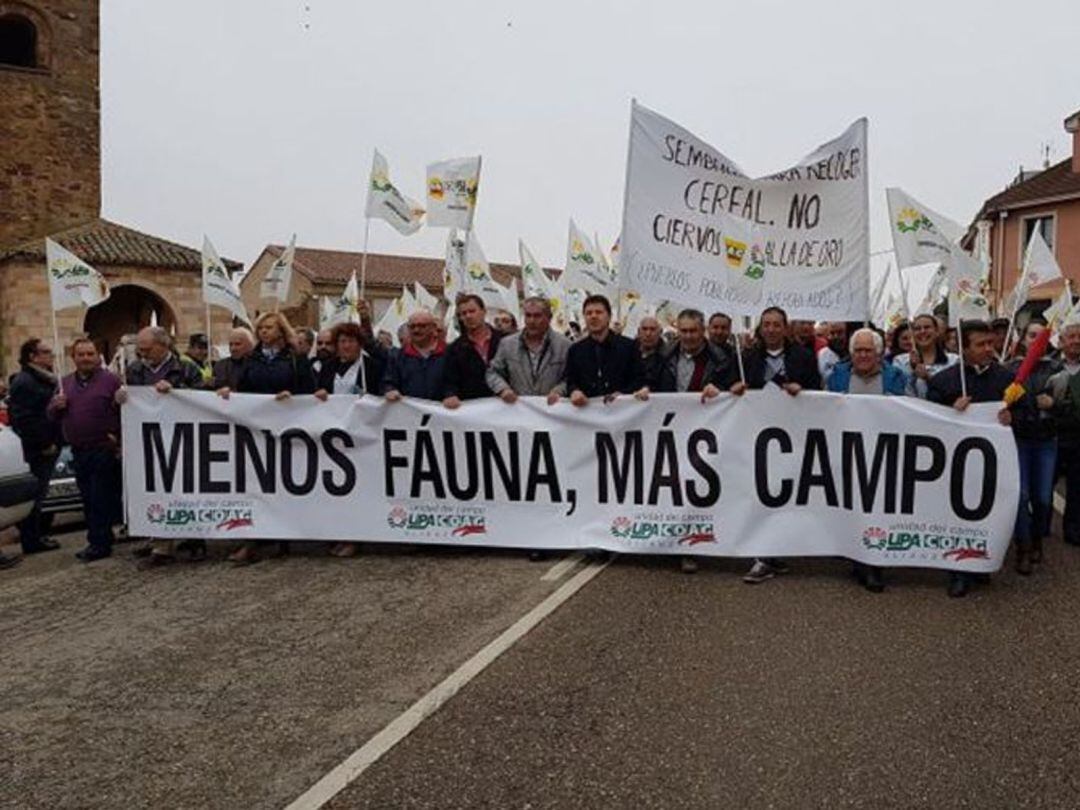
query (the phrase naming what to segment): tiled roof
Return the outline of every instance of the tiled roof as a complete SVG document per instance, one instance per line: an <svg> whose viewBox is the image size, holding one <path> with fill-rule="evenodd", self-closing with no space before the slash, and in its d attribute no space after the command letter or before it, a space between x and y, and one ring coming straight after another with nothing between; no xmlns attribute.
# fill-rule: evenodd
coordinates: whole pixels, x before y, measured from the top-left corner
<svg viewBox="0 0 1080 810"><path fill-rule="evenodd" d="M441 288L444 259L368 253L366 267L366 282L368 286L385 287L399 287L418 281L426 287ZM295 271L303 275L315 284L345 284L355 270L359 275L363 255L359 252L296 247L293 266ZM511 278L520 278L520 270L517 266L491 263L492 276L505 286ZM277 258L284 250L283 245L268 245L262 253Z"/></svg>
<svg viewBox="0 0 1080 810"><path fill-rule="evenodd" d="M1080 199L1080 173L1072 171L1072 157L1063 161L1040 172L1029 179L1012 186L986 200L983 207L983 213L989 213L1016 208L1050 198L1075 197Z"/></svg>
<svg viewBox="0 0 1080 810"><path fill-rule="evenodd" d="M75 227L50 235L52 239L88 263L95 266L123 265L202 270L200 251L99 218ZM23 244L0 254L0 260L11 258L23 258L43 261L45 257L44 237ZM242 269L242 264L224 258L225 265L234 272Z"/></svg>

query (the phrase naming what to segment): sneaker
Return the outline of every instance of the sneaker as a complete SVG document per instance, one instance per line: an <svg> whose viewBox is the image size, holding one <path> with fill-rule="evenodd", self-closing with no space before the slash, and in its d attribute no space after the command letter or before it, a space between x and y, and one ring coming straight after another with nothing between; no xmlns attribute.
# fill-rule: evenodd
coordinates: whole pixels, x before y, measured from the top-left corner
<svg viewBox="0 0 1080 810"><path fill-rule="evenodd" d="M12 556L0 553L0 570L12 568L23 562L23 556Z"/></svg>
<svg viewBox="0 0 1080 810"><path fill-rule="evenodd" d="M680 558L680 567L682 572L686 574L691 574L696 573L699 569L698 561L691 557L685 556Z"/></svg>
<svg viewBox="0 0 1080 810"><path fill-rule="evenodd" d="M780 575L784 575L789 573L790 569L788 565L784 560L777 558L773 558L767 561L769 566L770 566L775 574Z"/></svg>
<svg viewBox="0 0 1080 810"><path fill-rule="evenodd" d="M774 577L776 572L771 564L763 560L756 560L750 570L743 576L743 581L748 584L758 584L768 580Z"/></svg>
<svg viewBox="0 0 1080 810"><path fill-rule="evenodd" d="M176 561L174 556L165 554L151 554L139 561L138 566L139 570L148 570L166 566L171 564Z"/></svg>

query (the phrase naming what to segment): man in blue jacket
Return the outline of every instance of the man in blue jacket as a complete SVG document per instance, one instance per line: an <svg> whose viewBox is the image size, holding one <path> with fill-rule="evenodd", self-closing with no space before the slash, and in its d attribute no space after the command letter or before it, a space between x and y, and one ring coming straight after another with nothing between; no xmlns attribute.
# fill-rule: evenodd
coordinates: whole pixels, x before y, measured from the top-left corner
<svg viewBox="0 0 1080 810"><path fill-rule="evenodd" d="M405 347L392 353L382 383L382 390L387 401L394 402L405 396L431 400L443 400L445 387L444 378L446 366L446 344L438 338L438 325L431 313L423 310L412 314L408 319L409 341Z"/></svg>

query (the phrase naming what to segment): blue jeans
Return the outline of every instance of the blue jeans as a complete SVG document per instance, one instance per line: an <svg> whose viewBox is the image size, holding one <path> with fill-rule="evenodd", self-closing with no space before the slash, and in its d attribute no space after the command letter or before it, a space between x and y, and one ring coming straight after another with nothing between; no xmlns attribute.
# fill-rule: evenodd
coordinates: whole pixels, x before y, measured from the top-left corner
<svg viewBox="0 0 1080 810"><path fill-rule="evenodd" d="M1057 446L1055 440L1041 441L1017 439L1020 477L1020 499L1015 526L1015 537L1021 541L1029 541L1043 537L1051 507L1056 464Z"/></svg>
<svg viewBox="0 0 1080 810"><path fill-rule="evenodd" d="M73 450L73 457L77 484L83 499L84 513L87 525L87 541L89 546L101 549L111 549L114 540L112 526L122 519L122 489L121 466L114 450L105 447L85 450Z"/></svg>

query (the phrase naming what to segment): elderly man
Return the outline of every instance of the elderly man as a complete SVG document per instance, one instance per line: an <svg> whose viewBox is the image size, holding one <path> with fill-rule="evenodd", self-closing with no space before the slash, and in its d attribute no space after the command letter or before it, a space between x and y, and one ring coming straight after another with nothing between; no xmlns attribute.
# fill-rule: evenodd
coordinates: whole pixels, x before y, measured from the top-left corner
<svg viewBox="0 0 1080 810"><path fill-rule="evenodd" d="M516 335L503 339L486 373L486 381L491 390L505 402L512 403L521 395L544 396L553 404L566 393L564 378L567 355L571 345L570 341L550 328L552 313L549 300L542 297L529 297L522 304L525 328Z"/></svg>
<svg viewBox="0 0 1080 810"><path fill-rule="evenodd" d="M732 363L724 351L707 340L704 316L699 310L685 309L678 314L677 323L679 336L677 345L665 358L661 366L655 390L661 392L700 393L703 401L716 397L722 391L726 391L734 382L737 376ZM698 562L692 556L681 556L680 561L681 570L685 573L695 573L698 569Z"/></svg>
<svg viewBox="0 0 1080 810"><path fill-rule="evenodd" d="M849 341L849 351L850 359L839 363L834 367L828 381L827 388L830 392L857 395L873 394L878 395L901 396L906 395L907 377L901 370L892 365L884 364L884 340L878 332L868 328L855 330ZM869 592L879 593L885 589L881 568L875 566L854 562L854 572L856 577Z"/></svg>
<svg viewBox="0 0 1080 810"><path fill-rule="evenodd" d="M152 326L141 329L136 336L138 358L127 367L125 378L126 386L151 386L162 395L174 389L196 389L204 387L203 378L194 364L184 362L172 352L170 335L162 328ZM175 553L173 541L154 539L149 546L138 549L134 554L147 558L142 563L143 568L154 568L173 562ZM200 540L184 541L183 548L189 551L194 559L205 557L205 543ZM118 393L118 402L126 402L127 390L123 387Z"/></svg>
<svg viewBox="0 0 1080 810"><path fill-rule="evenodd" d="M122 389L118 377L102 366L101 357L93 341L83 338L75 341L72 349L75 371L63 379L61 390L48 406L50 417L59 422L65 440L72 448L77 485L82 496L87 528L87 547L75 555L81 562L90 563L111 556L114 539L112 526L122 518L122 488L119 452L120 416L118 401Z"/></svg>
<svg viewBox="0 0 1080 810"><path fill-rule="evenodd" d="M758 329L760 339L756 345L744 354L745 381L737 381L729 388L733 394L740 395L748 389L761 389L771 384L781 387L791 396L797 396L803 389L820 390L821 384L816 359L811 351L789 340L787 313L779 307L769 307L762 311ZM746 584L759 584L787 571L787 565L780 559L756 559L743 579Z"/></svg>
<svg viewBox="0 0 1080 810"><path fill-rule="evenodd" d="M218 361L214 366L213 389L218 390L225 388L237 390L239 386L240 375L244 364L254 348L255 344L254 335L247 327L238 327L230 330L228 343L229 347L229 356Z"/></svg>
<svg viewBox="0 0 1080 810"><path fill-rule="evenodd" d="M1006 388L1011 382L1014 375L996 361L993 332L985 321L965 321L962 325L963 344L962 349L962 361L939 372L929 379L927 400L963 411L972 403L991 402L1002 402ZM948 596L957 598L963 597L968 593L973 579L967 572L955 571L950 573ZM999 422L1010 426L1012 419L1010 411L1003 408L999 413ZM965 373L967 395L963 396L960 374Z"/></svg>
<svg viewBox="0 0 1080 810"><path fill-rule="evenodd" d="M1063 328L1060 335L1061 370L1050 378L1050 390L1053 400L1053 412L1057 420L1059 468L1065 479L1065 508L1063 516L1063 537L1066 544L1080 547L1080 373L1080 323L1071 323Z"/></svg>
<svg viewBox="0 0 1080 810"><path fill-rule="evenodd" d="M665 346L662 340L662 328L659 319L649 316L641 319L639 323L636 338L637 347L640 355L644 383L651 388L656 386L659 378L660 369L663 364L665 356Z"/></svg>
<svg viewBox="0 0 1080 810"><path fill-rule="evenodd" d="M411 314L406 325L409 333L409 341L399 350L392 352L382 382L382 391L387 401L394 402L405 396L429 400L441 400L444 394L444 379L446 360L446 344L438 338L438 325L432 314L424 309Z"/></svg>

